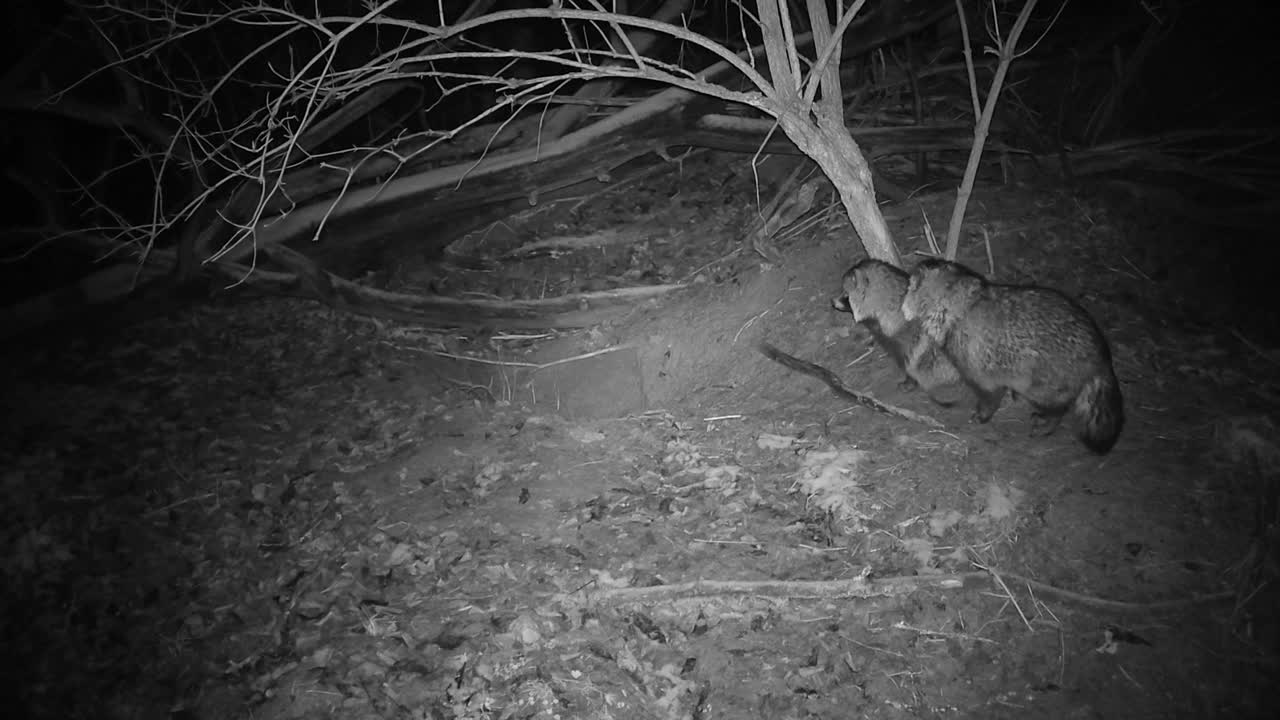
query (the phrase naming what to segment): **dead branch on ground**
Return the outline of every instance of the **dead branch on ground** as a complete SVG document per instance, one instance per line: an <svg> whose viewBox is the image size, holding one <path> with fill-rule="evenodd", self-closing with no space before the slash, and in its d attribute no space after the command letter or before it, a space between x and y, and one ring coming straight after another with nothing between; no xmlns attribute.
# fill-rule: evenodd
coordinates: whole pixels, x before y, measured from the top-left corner
<svg viewBox="0 0 1280 720"><path fill-rule="evenodd" d="M648 587L608 588L590 593L591 602L613 605L637 602L673 602L742 596L768 601L823 600L904 596L923 589L953 590L971 589L981 583L997 589L1003 587L989 570L954 574L922 575L870 579L866 577L825 581L726 581L704 580ZM1234 592L1220 592L1152 602L1132 602L1107 599L1067 590L1011 573L1001 573L1003 578L1059 600L1098 611L1125 614L1146 614L1182 611L1193 607L1227 602L1236 596Z"/></svg>

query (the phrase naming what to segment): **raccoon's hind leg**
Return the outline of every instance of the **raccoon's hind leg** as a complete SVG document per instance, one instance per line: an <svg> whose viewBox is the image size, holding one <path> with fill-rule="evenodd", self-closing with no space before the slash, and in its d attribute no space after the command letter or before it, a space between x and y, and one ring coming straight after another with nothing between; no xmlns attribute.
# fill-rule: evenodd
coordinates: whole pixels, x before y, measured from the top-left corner
<svg viewBox="0 0 1280 720"><path fill-rule="evenodd" d="M1054 407L1037 406L1033 404L1030 435L1031 437L1052 435L1058 428L1064 415L1070 406Z"/></svg>

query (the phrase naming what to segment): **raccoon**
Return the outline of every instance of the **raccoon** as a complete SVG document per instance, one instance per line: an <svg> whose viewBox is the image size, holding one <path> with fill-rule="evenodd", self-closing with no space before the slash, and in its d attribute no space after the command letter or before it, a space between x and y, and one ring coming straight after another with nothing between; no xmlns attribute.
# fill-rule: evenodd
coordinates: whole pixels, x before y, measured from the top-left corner
<svg viewBox="0 0 1280 720"><path fill-rule="evenodd" d="M1039 287L994 284L962 265L931 258L920 263L912 272L901 310L904 318L920 321L923 332L938 344L979 398L973 420L986 424L997 410L1006 390L1026 399L1033 407L1032 436L1054 433L1066 412L1073 409L1080 421L1079 437L1092 452L1105 455L1116 443L1124 422L1123 402L1108 343L1087 310L1059 291Z"/></svg>
<svg viewBox="0 0 1280 720"><path fill-rule="evenodd" d="M877 342L907 375L900 385L905 391L921 386L933 401L943 406L951 406L955 401L937 394L938 389L960 383L961 376L952 363L940 350L937 344L921 331L919 321L906 321L900 307L907 289L909 276L906 272L888 263L866 258L844 273L842 293L831 301L836 310L851 313L855 321L867 328Z"/></svg>

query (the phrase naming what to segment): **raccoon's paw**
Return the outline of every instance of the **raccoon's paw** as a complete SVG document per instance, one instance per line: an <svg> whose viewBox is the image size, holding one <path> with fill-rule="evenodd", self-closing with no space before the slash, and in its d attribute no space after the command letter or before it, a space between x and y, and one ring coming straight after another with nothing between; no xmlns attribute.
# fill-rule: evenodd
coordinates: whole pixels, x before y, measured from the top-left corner
<svg viewBox="0 0 1280 720"><path fill-rule="evenodd" d="M916 390L919 386L918 382L913 378L908 376L901 381L898 386L903 392L910 392Z"/></svg>
<svg viewBox="0 0 1280 720"><path fill-rule="evenodd" d="M1004 390L1000 389L988 392L974 388L978 395L976 408L971 421L981 424L987 424L999 408L1004 394Z"/></svg>
<svg viewBox="0 0 1280 720"><path fill-rule="evenodd" d="M995 402L985 401L981 398L971 418L971 422L978 424L986 424L991 420L999 406L999 402L998 398Z"/></svg>

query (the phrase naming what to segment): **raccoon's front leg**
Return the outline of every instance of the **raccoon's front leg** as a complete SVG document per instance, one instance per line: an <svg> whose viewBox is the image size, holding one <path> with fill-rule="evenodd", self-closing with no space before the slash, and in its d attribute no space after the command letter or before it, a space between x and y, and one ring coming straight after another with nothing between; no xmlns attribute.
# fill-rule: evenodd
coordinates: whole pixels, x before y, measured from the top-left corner
<svg viewBox="0 0 1280 720"><path fill-rule="evenodd" d="M973 385L972 388L977 396L977 405L971 421L981 424L988 423L999 408L1006 388L1001 387L994 390L989 390Z"/></svg>
<svg viewBox="0 0 1280 720"><path fill-rule="evenodd" d="M905 391L912 391L921 385L916 378L921 375L923 365L931 365L935 360L925 360L932 349L930 339L922 331L916 338L913 346L907 349L903 364L906 377L900 384L900 388ZM932 390L933 377L926 378L926 390Z"/></svg>

